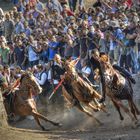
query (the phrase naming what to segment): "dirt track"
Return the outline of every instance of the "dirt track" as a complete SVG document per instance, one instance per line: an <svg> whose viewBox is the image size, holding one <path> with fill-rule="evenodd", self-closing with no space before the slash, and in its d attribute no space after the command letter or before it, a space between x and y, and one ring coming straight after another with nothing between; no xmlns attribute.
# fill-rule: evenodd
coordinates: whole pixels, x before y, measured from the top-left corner
<svg viewBox="0 0 140 140"><path fill-rule="evenodd" d="M129 118L127 117L129 116L125 116L126 120L122 122L119 119L118 115L114 109L112 108L111 114L110 116L106 116L106 114L102 113L96 113L96 117L100 118L100 120L105 124L102 126L98 126L94 121L94 120L79 112L75 109L70 110L72 111L67 111L67 112L63 118L62 115L55 115L47 116L50 118L54 120L62 120L59 122L63 122L63 126L60 128L55 127L49 124L50 123L42 122L42 123L46 128L51 130L44 132L40 131L40 128L37 126L35 121L33 120L26 119L22 121L15 123L12 124L14 127L7 129L1 128L0 130L0 134L1 140L12 140L10 139L19 140L28 140L26 139L33 140L39 139L43 140L48 139L55 140L59 139L60 140L139 140L140 138L140 128L134 129L131 127L131 123ZM18 128L23 128L21 129L16 129ZM25 128L27 129L22 129Z"/></svg>
<svg viewBox="0 0 140 140"><path fill-rule="evenodd" d="M37 140L35 139L44 140L48 139L55 140L107 140L140 140L140 127L135 129L132 126L130 118L123 112L125 118L124 122L119 120L119 116L117 112L112 105L108 102L107 107L111 114L112 115L108 116L105 113L101 112L93 113L96 117L104 123L104 125L102 126L98 126L94 119L90 118L78 110L74 108L69 110L67 109L65 110L64 115L57 113L52 110L50 112L46 112L46 106L41 106L37 109L46 116L47 116L53 120L58 122L59 121L64 125L60 128L51 125L51 124L44 122L42 122L46 129L49 129L49 131L43 132L41 130L34 120L25 119L25 120L11 124L12 127L8 129L0 128L0 140L12 140L10 139L19 140ZM137 83L134 87L135 95L134 97L139 98L140 76L136 76ZM138 106L138 101L136 105L140 108L140 105ZM139 115L139 119L140 121L140 117Z"/></svg>

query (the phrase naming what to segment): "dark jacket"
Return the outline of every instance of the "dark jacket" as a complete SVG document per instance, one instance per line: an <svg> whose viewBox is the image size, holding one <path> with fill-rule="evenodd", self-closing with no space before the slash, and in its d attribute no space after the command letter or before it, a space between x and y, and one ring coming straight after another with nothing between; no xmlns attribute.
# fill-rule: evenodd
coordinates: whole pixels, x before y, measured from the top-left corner
<svg viewBox="0 0 140 140"><path fill-rule="evenodd" d="M101 80L102 86L102 90L103 90L102 92L103 96L102 94L103 99L105 99L106 89L105 85L105 81L103 73L101 67L100 62L92 57L91 57L90 61L91 67L93 71L98 68L99 69L99 73Z"/></svg>

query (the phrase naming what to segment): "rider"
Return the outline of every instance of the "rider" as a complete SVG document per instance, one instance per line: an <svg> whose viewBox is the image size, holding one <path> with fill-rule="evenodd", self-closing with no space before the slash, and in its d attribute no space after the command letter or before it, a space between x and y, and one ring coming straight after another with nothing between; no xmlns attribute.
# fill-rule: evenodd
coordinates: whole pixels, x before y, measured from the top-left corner
<svg viewBox="0 0 140 140"><path fill-rule="evenodd" d="M99 49L95 49L91 52L90 61L91 67L94 72L96 69L99 69L99 73L101 80L102 88L103 96L101 100L98 102L102 102L101 103L105 101L106 89L105 85L105 81L101 67L99 60L100 54L98 50Z"/></svg>
<svg viewBox="0 0 140 140"><path fill-rule="evenodd" d="M11 114L9 115L13 114L12 101L12 96L13 98L12 93L13 89L15 89L19 84L19 79L15 81L13 85L8 84L8 82L7 78L4 74L4 68L1 64L0 67L0 87L1 93L4 99L4 102L5 100L7 104L8 102L8 109L10 109L6 111L10 111Z"/></svg>
<svg viewBox="0 0 140 140"><path fill-rule="evenodd" d="M99 69L99 73L101 77L101 81L103 89L103 96L101 100L99 101L101 102L105 101L105 91L106 93L105 84L105 80L103 76L102 70L100 64L99 59L102 54L97 50L99 49L94 49L91 54L90 62L93 69L94 70L98 68ZM115 64L113 65L112 65L114 69L118 70L122 76L123 75L124 77L128 77L126 78L130 79L131 82L135 84L135 80L129 72L123 68Z"/></svg>

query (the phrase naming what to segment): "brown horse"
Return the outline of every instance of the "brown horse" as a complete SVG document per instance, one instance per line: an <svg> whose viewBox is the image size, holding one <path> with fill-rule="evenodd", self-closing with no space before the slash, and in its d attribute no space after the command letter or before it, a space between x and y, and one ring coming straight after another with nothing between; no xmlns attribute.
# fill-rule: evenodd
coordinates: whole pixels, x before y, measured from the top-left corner
<svg viewBox="0 0 140 140"><path fill-rule="evenodd" d="M73 105L74 105L80 110L85 113L89 116L94 118L98 123L99 124L101 124L101 122L91 114L92 113L88 111L81 105L83 104L92 109L96 112L96 111L101 110L106 111L102 104L101 104L97 101L101 99L101 95L96 92L91 85L82 79L78 74L75 69L74 64L73 66L73 61L70 62L66 61L64 65L64 67L66 71L64 75L64 82L62 88L63 94L67 101L68 101Z"/></svg>
<svg viewBox="0 0 140 140"><path fill-rule="evenodd" d="M104 77L105 80L106 92L107 95L111 100L119 113L121 121L122 120L124 120L124 118L121 113L120 108L122 108L130 117L134 123L134 125L138 123L137 115L139 115L140 113L135 104L133 100L133 91L132 87L131 82L128 78L122 76L119 72L120 71L115 70L112 66L107 55L102 55L99 59L99 60ZM130 108L130 110L122 103L122 100L127 100ZM131 110L131 112L129 111Z"/></svg>
<svg viewBox="0 0 140 140"><path fill-rule="evenodd" d="M48 118L44 116L39 113L38 113L37 109L36 104L32 96L34 94L32 93L39 94L40 94L42 90L42 89L38 83L37 83L35 78L32 74L28 73L26 73L21 76L19 90L16 90L14 94L13 108L13 112L18 115L21 116L25 116L32 115L38 124L42 129L43 130L45 130L44 126L42 126L39 119L41 119L47 122L49 122L54 125L58 126L61 124L52 121L48 119Z"/></svg>

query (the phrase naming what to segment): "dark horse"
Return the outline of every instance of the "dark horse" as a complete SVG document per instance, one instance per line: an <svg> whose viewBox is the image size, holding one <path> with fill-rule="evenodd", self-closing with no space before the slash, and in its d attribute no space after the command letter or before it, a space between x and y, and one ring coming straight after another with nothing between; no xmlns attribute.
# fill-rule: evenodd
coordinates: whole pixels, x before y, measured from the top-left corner
<svg viewBox="0 0 140 140"><path fill-rule="evenodd" d="M139 115L140 113L133 100L133 91L131 83L131 80L129 78L125 77L118 72L120 71L115 70L112 66L109 60L109 57L105 54L98 58L99 63L100 61L100 66L102 70L103 76L105 81L106 93L108 97L110 97L111 100L119 113L120 117L121 120L125 119L124 118L121 113L120 108L122 108L130 117L131 118L134 125L138 123L137 115ZM122 102L122 100L127 100L130 108L131 109L131 113L129 110ZM102 96L105 97L105 95Z"/></svg>
<svg viewBox="0 0 140 140"><path fill-rule="evenodd" d="M38 113L37 109L36 104L32 96L34 94L32 93L39 94L42 92L42 88L40 86L36 81L35 77L30 73L26 73L28 72L25 73L21 76L20 81L19 90L17 90L12 94L14 94L14 98L12 104L13 113L14 113L20 116L25 116L32 115L38 124L42 129L42 130L46 130L45 129L43 125L42 126L39 119L41 119L47 122L49 122L54 125L58 126L61 124L52 121L48 119L48 118L44 116L39 113Z"/></svg>

